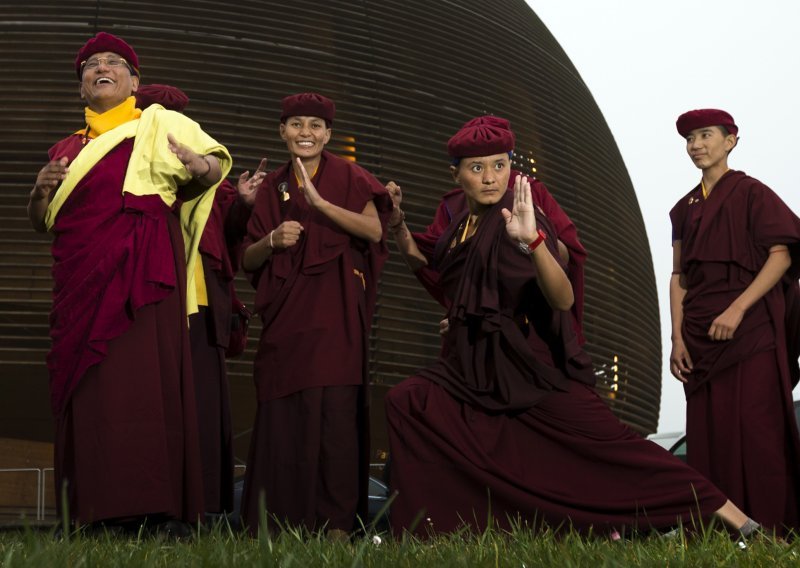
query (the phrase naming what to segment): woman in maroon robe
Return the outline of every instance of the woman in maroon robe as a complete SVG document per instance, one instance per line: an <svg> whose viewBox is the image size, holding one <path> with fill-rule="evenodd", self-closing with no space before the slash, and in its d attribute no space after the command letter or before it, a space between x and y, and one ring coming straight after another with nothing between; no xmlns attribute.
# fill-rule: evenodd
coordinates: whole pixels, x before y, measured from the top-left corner
<svg viewBox="0 0 800 568"><path fill-rule="evenodd" d="M724 495L695 471L619 422L592 388L594 380L591 361L579 344L569 312L575 298L556 247L552 223L533 202L528 180L517 176L513 191L507 191L513 132L488 123L465 127L450 140L447 150L459 162L451 168L467 199L468 209L454 218L437 243L433 254L425 256L411 239L397 240L404 255L438 272L441 288L448 301L449 330L444 336L446 348L435 364L390 390L386 400L391 452L390 486L398 494L392 506L391 519L394 531L413 530L420 534L454 531L464 524L482 530L490 522L507 529L516 521L533 528L570 526L580 531L608 533L625 528L664 528L717 513L731 526L749 531L754 525Z"/></svg>
<svg viewBox="0 0 800 568"><path fill-rule="evenodd" d="M729 113L714 109L688 111L677 120L677 130L687 140L687 152L702 173L702 182L677 203L672 210L674 264L670 287L673 338L671 372L684 383L687 400L687 461L709 478L758 522L781 535L800 526L800 443L792 399L792 388L797 383L800 252L800 220L768 187L740 171L728 170L728 153L736 146L738 129Z"/></svg>
<svg viewBox="0 0 800 568"><path fill-rule="evenodd" d="M39 172L27 210L35 230L52 230L54 297L50 320L52 345L48 358L52 404L56 422L55 469L58 511L76 522L137 523L144 517L171 532L188 530L178 520L195 522L204 510L197 426L186 314L186 260L180 223L159 193L133 193L123 190L132 169L157 175L168 192L178 183L188 183L197 193L217 184L230 164L226 150L215 143L193 149L170 137L169 147L181 161L134 161L138 136L146 139L162 125L174 126L177 140L185 134L211 140L189 119L149 114L145 123L132 95L138 86L138 59L132 48L118 37L102 32L81 47L75 65L86 107L87 127L50 148L50 162Z"/></svg>
<svg viewBox="0 0 800 568"><path fill-rule="evenodd" d="M365 513L368 454L367 389L368 340L380 271L386 258L385 223L392 206L385 188L365 170L323 150L331 135L334 103L319 94L305 93L284 98L280 132L293 159L269 175L259 189L249 225L243 264L257 290L255 309L263 323L254 369L259 403L248 462L242 511L244 522L254 531L265 513L259 500L266 503L266 518L313 530L327 530L330 536L341 537L353 530L357 512Z"/></svg>
<svg viewBox="0 0 800 568"><path fill-rule="evenodd" d="M577 229L572 221L549 192L544 183L535 179L530 179L533 202L549 218L555 232L559 254L566 264L568 277L572 286L575 299L571 312L575 320L575 330L582 345L585 341L582 330L584 295L584 266L587 256L586 251L579 239ZM467 201L462 188L455 188L444 195L437 208L433 220L423 233L414 233L413 238L418 248L427 256L431 256L438 240L454 218L467 209ZM446 299L441 294L437 272L425 266L418 266L413 259L407 259L418 280L435 299L447 309ZM402 200L401 187L390 181L386 186L389 191L395 205L395 209L389 221L389 229L393 234L409 232L404 222L404 214L399 207ZM504 129L510 130L509 120L490 115L473 118L462 126L462 129L473 125L488 124ZM523 174L512 169L508 179L508 189L512 188L516 176Z"/></svg>

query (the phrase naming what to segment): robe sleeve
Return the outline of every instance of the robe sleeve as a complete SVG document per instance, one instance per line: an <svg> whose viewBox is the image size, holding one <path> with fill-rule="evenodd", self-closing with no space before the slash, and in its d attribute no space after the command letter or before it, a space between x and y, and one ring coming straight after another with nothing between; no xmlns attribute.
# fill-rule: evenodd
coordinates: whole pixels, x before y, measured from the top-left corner
<svg viewBox="0 0 800 568"><path fill-rule="evenodd" d="M779 196L766 186L758 182L752 189L748 205L748 230L752 235L756 250L754 254L768 254L769 248L775 245L788 245L792 260L792 264L788 274L795 279L800 275L800 220L782 200Z"/></svg>
<svg viewBox="0 0 800 568"><path fill-rule="evenodd" d="M785 303L784 322L789 371L791 384L794 388L800 379L800 368L797 361L800 356L800 287L797 282L800 275L800 220L784 202L768 187L758 182L753 187L748 204L748 230L752 234L755 247L753 254L768 255L768 249L772 246L782 244L789 247L792 264L784 275L780 284L783 290Z"/></svg>
<svg viewBox="0 0 800 568"><path fill-rule="evenodd" d="M259 241L277 226L269 212L273 206L272 191L276 172L272 172L264 180L258 188L254 206L248 222L242 246L242 254L250 246ZM244 271L252 286L257 289L260 278L268 261L261 266L252 271Z"/></svg>
<svg viewBox="0 0 800 568"><path fill-rule="evenodd" d="M534 179L533 187L534 197L545 214L551 222L556 233L556 237L569 249L570 255L570 264L578 264L582 265L585 261L587 254L585 249L578 237L577 229L572 221L549 192L544 184Z"/></svg>
<svg viewBox="0 0 800 568"><path fill-rule="evenodd" d="M672 227L672 242L681 241L683 233L683 225L686 215L686 209L684 205L685 199L683 198L670 210L669 215Z"/></svg>
<svg viewBox="0 0 800 568"><path fill-rule="evenodd" d="M451 213L445 200L442 200L436 210L433 221L426 228L424 232L411 234L418 248L427 261L428 265L417 270L414 275L430 295L441 305L447 309L449 305L441 288L439 280L439 274L434 265L434 254L437 242L451 222Z"/></svg>
<svg viewBox="0 0 800 568"><path fill-rule="evenodd" d="M53 145L48 151L49 160L55 160L63 157L67 157L70 163L74 160L83 147L81 135L73 134Z"/></svg>

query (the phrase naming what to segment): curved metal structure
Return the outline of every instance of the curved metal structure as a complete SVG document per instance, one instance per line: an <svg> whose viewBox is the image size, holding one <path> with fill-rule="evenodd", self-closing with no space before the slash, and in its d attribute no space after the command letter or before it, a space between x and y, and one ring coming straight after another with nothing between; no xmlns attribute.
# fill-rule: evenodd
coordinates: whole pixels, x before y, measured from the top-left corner
<svg viewBox="0 0 800 568"><path fill-rule="evenodd" d="M607 124L582 79L554 38L523 0L354 1L344 0L246 0L228 3L206 0L70 0L5 0L0 7L1 112L4 131L0 177L0 338L0 437L49 438L45 360L50 292L49 241L29 230L24 210L28 191L51 143L84 125L72 59L86 38L102 29L119 35L136 47L144 81L181 86L192 99L186 113L229 147L235 158L234 173L253 168L265 154L274 165L286 159L286 151L277 134L280 99L287 94L307 90L320 91L336 101L338 112L330 149L356 160L384 181L395 180L403 186L408 222L418 229L427 224L441 196L452 187L444 143L465 120L485 112L509 118L517 135L516 166L542 179L576 223L588 252L585 330L602 392L617 415L642 433L656 430L661 378L661 346L655 282L647 238L631 182ZM394 253L383 275L372 340L371 371L376 388L373 421L382 423L381 393L431 360L438 353L440 311ZM254 406L250 352L230 365L237 432L242 435L236 453L244 457ZM374 443L377 459L387 446L379 434ZM238 285L246 301L253 296L244 279Z"/></svg>

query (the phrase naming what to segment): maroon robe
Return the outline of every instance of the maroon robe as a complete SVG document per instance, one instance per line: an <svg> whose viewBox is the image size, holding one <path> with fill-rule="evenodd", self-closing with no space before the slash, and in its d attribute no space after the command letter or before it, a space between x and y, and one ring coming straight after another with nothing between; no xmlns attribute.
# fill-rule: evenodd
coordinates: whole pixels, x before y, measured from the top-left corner
<svg viewBox="0 0 800 568"><path fill-rule="evenodd" d="M587 254L585 249L579 239L575 225L561 208L542 182L530 178L533 201L550 221L556 236L569 250L569 261L567 265L567 273L573 288L575 302L571 311L574 319L576 333L581 344L585 342L582 329L584 298L584 266ZM432 257L436 243L455 217L467 209L466 199L461 188L457 188L445 194L437 209L432 222L423 233L413 233L414 240L424 255ZM438 274L434 267L424 267L416 272L416 276L432 296L447 308L446 301L441 294L441 289L437 280ZM509 178L508 189L513 188L516 176L522 174L514 170Z"/></svg>
<svg viewBox="0 0 800 568"><path fill-rule="evenodd" d="M484 214L473 238L450 247L462 229L468 210L457 216L439 240L429 263L439 269L439 281L449 305L450 331L445 335L446 349L434 365L390 390L386 400L391 452L390 486L398 495L392 506L391 520L394 531L413 530L420 534L452 531L465 524L482 531L490 520L507 529L515 519L538 529L543 522L554 528L571 525L579 531L668 527L698 516L707 517L724 504L727 498L698 473L619 422L592 388L594 377L590 359L580 347L569 312L551 310L539 289L531 257L507 236L500 208L512 208L512 191ZM549 235L544 245L557 258L553 227L539 210L536 224Z"/></svg>
<svg viewBox="0 0 800 568"><path fill-rule="evenodd" d="M234 293L233 279L240 263L241 248L251 210L239 200L237 188L225 180L216 190L212 209L199 243L208 302L208 307L201 306L199 313L190 316L190 336L198 411L201 455L203 464L204 496L206 511L216 513L233 510L234 447L229 387L224 356L231 336L232 301Z"/></svg>
<svg viewBox="0 0 800 568"><path fill-rule="evenodd" d="M800 445L792 400L792 387L797 381L797 329L786 330L786 322L796 326L800 307L796 302L800 269L800 221L768 187L739 171L729 171L721 178L707 199L703 199L701 186L695 188L677 203L670 213L673 226L673 240L681 242L681 271L686 278L687 292L683 302L682 335L694 365L685 388L687 399L687 460L718 485L745 512L770 529L797 528L800 517ZM751 284L767 260L771 245L788 245L793 263L783 280L747 311L732 340L712 341L707 334L712 322Z"/></svg>
<svg viewBox="0 0 800 568"><path fill-rule="evenodd" d="M286 249L276 249L264 265L250 274L257 291L255 309L264 323L253 368L259 403L246 476L243 509L244 522L253 530L259 521L259 496L264 491L268 513L288 522L315 530L328 521L328 528L352 530L356 506L347 514L332 514L325 503L332 500L365 505L368 424L366 420L368 340L380 271L386 258L385 227L392 204L384 187L364 169L324 151L313 182L322 197L338 206L360 213L369 201L374 201L384 228L384 239L374 245L353 237L306 204L289 163L268 175L259 189L244 246L255 243L286 220L297 220L304 229L299 243ZM338 442L329 438L341 430L352 432L348 436L361 439L358 445L342 439L338 443L351 449L350 460L363 460L358 476L342 481L340 470L328 471L323 449ZM319 414L346 417L353 427L323 427ZM272 421L275 416L293 416L294 423L277 425ZM358 386L356 397L336 392L337 387L349 391ZM348 491L357 497L337 499L337 494ZM316 488L307 484L322 478ZM286 495L299 495L298 499L286 500ZM321 397L311 396L310 391L321 393ZM293 439L288 439L285 432L293 432ZM329 404L329 395L338 402Z"/></svg>
<svg viewBox="0 0 800 568"><path fill-rule="evenodd" d="M185 265L182 236L177 219L159 197L123 194L121 190L134 142L128 138L107 154L78 184L60 210L53 227L53 306L50 319L52 347L48 357L53 407L56 419L55 474L58 489L66 484L70 518L83 522L159 514L194 522L203 510L196 414L185 306ZM81 136L72 136L51 148L50 159L74 158L81 149Z"/></svg>

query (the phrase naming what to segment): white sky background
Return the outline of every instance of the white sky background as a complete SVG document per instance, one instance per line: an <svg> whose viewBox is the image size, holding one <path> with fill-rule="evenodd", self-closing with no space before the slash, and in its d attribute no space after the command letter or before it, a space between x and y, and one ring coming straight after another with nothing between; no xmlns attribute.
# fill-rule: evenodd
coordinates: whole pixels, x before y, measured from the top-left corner
<svg viewBox="0 0 800 568"><path fill-rule="evenodd" d="M729 165L757 178L773 189L796 213L800 212L800 2L793 0L708 0L701 2L685 0L527 0L570 58L590 90L614 136L634 185L648 235L658 287L663 346L663 382L659 432L684 430L685 404L681 385L670 375L667 362L671 348L668 285L671 268L671 228L667 214L676 201L698 183L701 175L686 155L684 143L675 130L675 120L683 111L699 108L722 108L731 113L739 128L740 142L729 158Z"/></svg>

